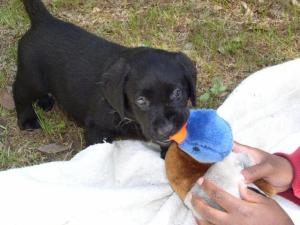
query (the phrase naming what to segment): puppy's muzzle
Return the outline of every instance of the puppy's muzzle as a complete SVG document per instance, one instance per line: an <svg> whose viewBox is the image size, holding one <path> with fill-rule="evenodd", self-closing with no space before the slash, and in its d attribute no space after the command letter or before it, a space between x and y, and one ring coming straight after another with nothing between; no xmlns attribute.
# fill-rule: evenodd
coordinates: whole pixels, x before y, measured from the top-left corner
<svg viewBox="0 0 300 225"><path fill-rule="evenodd" d="M164 139L168 139L168 138L172 133L174 129L174 125L170 123L167 123L157 129L157 134L159 138L159 139L163 140Z"/></svg>

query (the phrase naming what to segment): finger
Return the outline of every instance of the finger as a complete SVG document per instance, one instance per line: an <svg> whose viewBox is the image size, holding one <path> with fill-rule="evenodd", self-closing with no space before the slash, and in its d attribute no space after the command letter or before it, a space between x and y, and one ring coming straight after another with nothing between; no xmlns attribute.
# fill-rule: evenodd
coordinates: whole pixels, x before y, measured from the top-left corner
<svg viewBox="0 0 300 225"><path fill-rule="evenodd" d="M272 172L272 168L270 165L270 164L264 162L250 167L248 167L242 170L241 172L245 179L246 184L247 183L251 183L259 179L268 177L268 175Z"/></svg>
<svg viewBox="0 0 300 225"><path fill-rule="evenodd" d="M246 185L242 184L240 186L240 193L241 199L242 199L248 202L257 203L261 203L265 202L268 198L251 190L248 189Z"/></svg>
<svg viewBox="0 0 300 225"><path fill-rule="evenodd" d="M208 196L226 211L228 212L233 211L237 208L238 208L241 203L241 200L233 196L227 192L217 186L212 182L204 178L201 185L201 180L199 184L203 190L207 193Z"/></svg>
<svg viewBox="0 0 300 225"><path fill-rule="evenodd" d="M191 201L194 208L202 217L205 220L210 223L218 225L219 224L223 224L225 220L226 222L227 214L224 212L213 208L203 201L197 196L193 194L192 201Z"/></svg>
<svg viewBox="0 0 300 225"><path fill-rule="evenodd" d="M233 150L234 152L245 153L249 155L254 161L254 162L258 163L262 161L265 157L266 153L263 151L249 146L240 144L236 142L235 142L233 146Z"/></svg>

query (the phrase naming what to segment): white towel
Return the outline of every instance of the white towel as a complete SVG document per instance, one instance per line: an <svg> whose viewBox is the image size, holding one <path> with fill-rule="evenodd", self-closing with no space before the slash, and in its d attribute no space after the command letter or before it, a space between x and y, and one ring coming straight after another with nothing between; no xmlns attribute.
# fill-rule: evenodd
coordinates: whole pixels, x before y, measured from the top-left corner
<svg viewBox="0 0 300 225"><path fill-rule="evenodd" d="M172 190L165 175L164 161L160 159L157 146L135 141L119 141L112 144L100 144L92 146L80 152L71 161L54 162L26 168L7 170L0 173L0 225L128 225L196 225L191 211L187 209L178 197ZM262 70L249 77L238 86L219 109L219 114L229 121L233 129L235 140L242 143L265 149L270 152L293 152L300 144L300 59L289 62ZM277 198L296 224L300 224L300 219L296 215L300 208L284 199Z"/></svg>

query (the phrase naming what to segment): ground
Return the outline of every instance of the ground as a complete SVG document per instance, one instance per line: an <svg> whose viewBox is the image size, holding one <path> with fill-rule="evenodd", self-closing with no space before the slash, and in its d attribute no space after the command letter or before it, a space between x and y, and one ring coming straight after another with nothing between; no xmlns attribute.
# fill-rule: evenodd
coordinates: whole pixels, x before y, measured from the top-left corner
<svg viewBox="0 0 300 225"><path fill-rule="evenodd" d="M197 65L198 71L198 107L206 107L217 108L235 86L251 73L269 65L280 63L300 56L300 4L295 0L276 0L272 1L262 0L248 0L243 1L233 0L155 0L151 1L143 0L107 0L103 1L91 0L45 0L48 9L55 15L62 19L76 24L83 28L107 39L128 46L147 46L161 48L173 51L183 51L193 59ZM68 119L57 107L51 113L45 113L37 110L43 129L32 132L18 130L16 119L16 114L11 103L11 88L16 72L17 43L20 38L29 27L29 21L20 0L0 0L0 170L56 160L67 160L84 147L84 143L82 129ZM37 149L54 142L66 150L58 153L43 153Z"/></svg>

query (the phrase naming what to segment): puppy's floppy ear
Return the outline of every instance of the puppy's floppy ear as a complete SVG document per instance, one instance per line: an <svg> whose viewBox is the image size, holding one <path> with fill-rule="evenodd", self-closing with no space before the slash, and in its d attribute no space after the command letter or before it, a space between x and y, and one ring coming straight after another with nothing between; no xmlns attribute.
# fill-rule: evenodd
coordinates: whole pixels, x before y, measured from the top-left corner
<svg viewBox="0 0 300 225"><path fill-rule="evenodd" d="M184 53L180 52L178 53L176 53L176 59L181 66L182 66L184 70L184 74L189 86L189 97L191 101L193 106L196 106L196 86L197 74L197 70L192 60L189 59Z"/></svg>
<svg viewBox="0 0 300 225"><path fill-rule="evenodd" d="M121 118L122 120L125 116L125 96L124 89L127 76L130 70L130 67L126 62L124 58L119 58L116 62L112 63L109 67L104 73L102 77L102 81L100 82L102 87L102 92L104 96L110 105L117 111Z"/></svg>

